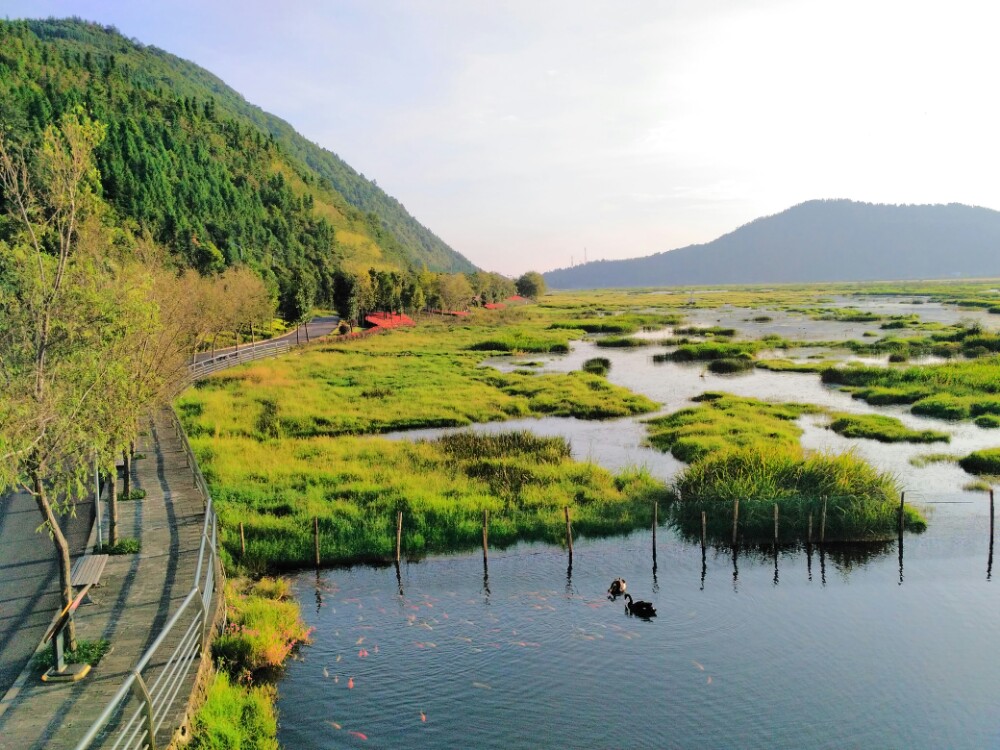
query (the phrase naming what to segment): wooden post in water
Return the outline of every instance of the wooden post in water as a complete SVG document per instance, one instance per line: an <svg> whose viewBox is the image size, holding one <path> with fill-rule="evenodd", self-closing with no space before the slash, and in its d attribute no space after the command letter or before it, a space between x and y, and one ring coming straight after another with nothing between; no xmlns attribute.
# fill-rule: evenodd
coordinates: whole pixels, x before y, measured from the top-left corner
<svg viewBox="0 0 1000 750"><path fill-rule="evenodd" d="M240 537L241 545L241 559L245 554L245 544L244 525L242 521L239 524Z"/></svg>
<svg viewBox="0 0 1000 750"><path fill-rule="evenodd" d="M658 523L658 501L654 499L654 509L652 529L652 538L654 549L654 553L655 555L656 534L656 530Z"/></svg>
<svg viewBox="0 0 1000 750"><path fill-rule="evenodd" d="M990 492L990 544L993 545L993 490L991 487Z"/></svg>
<svg viewBox="0 0 1000 750"><path fill-rule="evenodd" d="M811 545L812 543L813 519L812 512L808 516L808 528L807 543Z"/></svg>
<svg viewBox="0 0 1000 750"><path fill-rule="evenodd" d="M702 510L701 515L701 543L703 552L706 546L707 531L706 512Z"/></svg>
<svg viewBox="0 0 1000 750"><path fill-rule="evenodd" d="M737 541L738 515L739 515L739 499L734 500L733 523L732 530L732 544L735 545Z"/></svg>
<svg viewBox="0 0 1000 750"><path fill-rule="evenodd" d="M397 514L396 544L395 551L395 561L398 565L400 561L401 553L401 539L402 527L403 513L400 509Z"/></svg>
<svg viewBox="0 0 1000 750"><path fill-rule="evenodd" d="M317 568L320 567L320 543L319 534L318 517L314 515L314 536L315 558L315 563Z"/></svg>
<svg viewBox="0 0 1000 750"><path fill-rule="evenodd" d="M774 543L777 544L779 536L779 508L777 502L774 505Z"/></svg>
<svg viewBox="0 0 1000 750"><path fill-rule="evenodd" d="M820 544L825 543L825 528L827 508L827 497L823 495L823 503L821 515Z"/></svg>
<svg viewBox="0 0 1000 750"><path fill-rule="evenodd" d="M904 507L905 491L901 492L899 508L898 515L898 531L900 535L902 535L904 526Z"/></svg>
<svg viewBox="0 0 1000 750"><path fill-rule="evenodd" d="M486 508L483 513L482 538L482 542L484 565L487 561L488 557L488 534L489 512Z"/></svg>
<svg viewBox="0 0 1000 750"><path fill-rule="evenodd" d="M564 512L566 524L566 531L567 543L570 556L572 558L573 550L573 546L571 526L569 509L568 506L564 506Z"/></svg>

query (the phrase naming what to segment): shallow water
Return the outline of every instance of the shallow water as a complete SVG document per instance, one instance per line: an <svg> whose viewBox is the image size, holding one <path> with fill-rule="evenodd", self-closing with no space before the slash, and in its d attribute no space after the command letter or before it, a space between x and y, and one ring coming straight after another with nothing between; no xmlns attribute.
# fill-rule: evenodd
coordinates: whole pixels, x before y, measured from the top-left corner
<svg viewBox="0 0 1000 750"><path fill-rule="evenodd" d="M1000 443L1000 433L914 416L899 408L874 408L821 384L818 375L756 371L737 377L712 376L699 365L653 364L650 349L610 350L577 341L569 355L525 358L545 361L544 371L571 371L595 355L612 359L611 380L664 403L664 413L689 405L691 397L710 389L767 399L804 401L848 412L893 414L912 427L943 429L953 436L950 444L914 445L845 439L827 430L821 417L802 417L804 447L825 450L855 449L879 468L896 473L908 496L929 515L930 529L857 557L835 548L760 550L699 549L661 526L654 560L650 531L602 540L576 540L572 569L565 550L542 544L491 551L486 576L481 553L432 558L397 569L360 567L298 574L294 583L314 639L289 666L279 687L280 739L286 748L407 747L531 748L535 747L1000 748L1000 652L993 644L1000 606L991 577L988 499L960 489L971 478L951 463L914 468L908 459L923 452L957 453ZM570 439L575 456L615 470L639 463L669 481L683 464L643 446L645 417L601 422L547 418L476 426L478 432L525 428ZM630 617L604 594L610 581L620 574L636 597L652 600L660 612L651 622ZM709 311L724 325L749 311ZM438 436L442 429L394 435L406 439ZM956 312L928 313L932 305L916 305L924 319ZM817 339L846 337L824 331ZM901 314L897 303L884 312Z"/></svg>
<svg viewBox="0 0 1000 750"><path fill-rule="evenodd" d="M1000 744L998 653L993 641L1000 603L987 576L988 519L981 506L943 506L930 533L905 538L902 566L894 543L878 557L852 568L817 549L751 553L708 550L703 569L701 550L660 529L654 573L650 532L597 541L577 540L571 572L564 551L550 546L524 545L491 554L486 578L480 553L403 564L398 581L394 567L300 573L294 584L315 639L289 667L280 687L281 740L287 748L347 747L366 742L348 731L362 732L371 747L533 748L538 747L830 747L982 748ZM660 614L649 622L630 617L604 594L611 578L622 575L635 595L653 601Z"/></svg>

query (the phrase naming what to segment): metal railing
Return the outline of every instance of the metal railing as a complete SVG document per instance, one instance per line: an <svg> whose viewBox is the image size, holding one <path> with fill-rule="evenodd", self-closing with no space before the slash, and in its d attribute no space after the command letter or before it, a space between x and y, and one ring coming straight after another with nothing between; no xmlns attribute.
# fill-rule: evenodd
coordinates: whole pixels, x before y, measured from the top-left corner
<svg viewBox="0 0 1000 750"><path fill-rule="evenodd" d="M207 658L211 638L212 602L221 568L217 553L218 527L211 496L186 437L175 414L175 428L180 439L194 482L205 498L205 514L193 587L153 643L142 656L104 710L76 745L76 750L84 750L98 746L116 749L165 747L169 740L158 742L158 734L180 698L186 703L190 691L182 691L187 676L199 657ZM175 728L168 725L170 736Z"/></svg>
<svg viewBox="0 0 1000 750"><path fill-rule="evenodd" d="M218 524L210 492L176 413L172 412L174 427L180 440L193 481L205 500L205 515L193 587L153 643L142 656L103 711L76 745L74 750L88 750L99 747L115 750L155 750L159 747L166 747L177 726L172 723L163 728L179 698L186 702L189 692L182 691L187 676L196 661L209 658L212 624L212 601L222 570L218 555ZM189 365L189 374L192 381L237 364L286 353L298 344L286 339L247 346Z"/></svg>
<svg viewBox="0 0 1000 750"><path fill-rule="evenodd" d="M244 347L238 350L228 351L208 359L193 363L189 367L190 379L196 380L207 375L236 365L245 362L267 357L275 357L287 352L297 344L286 339L275 341L270 341Z"/></svg>

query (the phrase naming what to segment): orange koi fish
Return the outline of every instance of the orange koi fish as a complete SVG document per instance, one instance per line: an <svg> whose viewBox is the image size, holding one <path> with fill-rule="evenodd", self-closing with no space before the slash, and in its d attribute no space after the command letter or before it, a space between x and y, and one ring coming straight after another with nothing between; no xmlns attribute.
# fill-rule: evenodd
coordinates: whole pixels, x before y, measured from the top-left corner
<svg viewBox="0 0 1000 750"><path fill-rule="evenodd" d="M421 711L420 714L421 722L426 722L427 720L426 715L425 713Z"/></svg>
<svg viewBox="0 0 1000 750"><path fill-rule="evenodd" d="M350 730L348 733L359 738L363 740L367 740L368 738L365 734L357 731Z"/></svg>
<svg viewBox="0 0 1000 750"><path fill-rule="evenodd" d="M350 677L348 681L348 689L353 689L354 687L354 682L353 677Z"/></svg>
<svg viewBox="0 0 1000 750"><path fill-rule="evenodd" d="M338 730L342 730L342 726L339 723L332 721L327 720L326 723Z"/></svg>

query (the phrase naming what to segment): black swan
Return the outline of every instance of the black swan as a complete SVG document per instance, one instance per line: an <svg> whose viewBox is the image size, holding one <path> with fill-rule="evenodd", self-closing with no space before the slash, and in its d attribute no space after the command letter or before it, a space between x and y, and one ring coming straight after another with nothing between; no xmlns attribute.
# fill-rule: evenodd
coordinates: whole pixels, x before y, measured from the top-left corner
<svg viewBox="0 0 1000 750"><path fill-rule="evenodd" d="M626 609L629 614L647 618L656 616L656 611L650 602L644 601L634 601L630 594L625 593L624 596L626 600Z"/></svg>
<svg viewBox="0 0 1000 750"><path fill-rule="evenodd" d="M626 583L624 579L619 577L612 582L608 590L609 595L613 598L620 596L625 593L626 587Z"/></svg>

